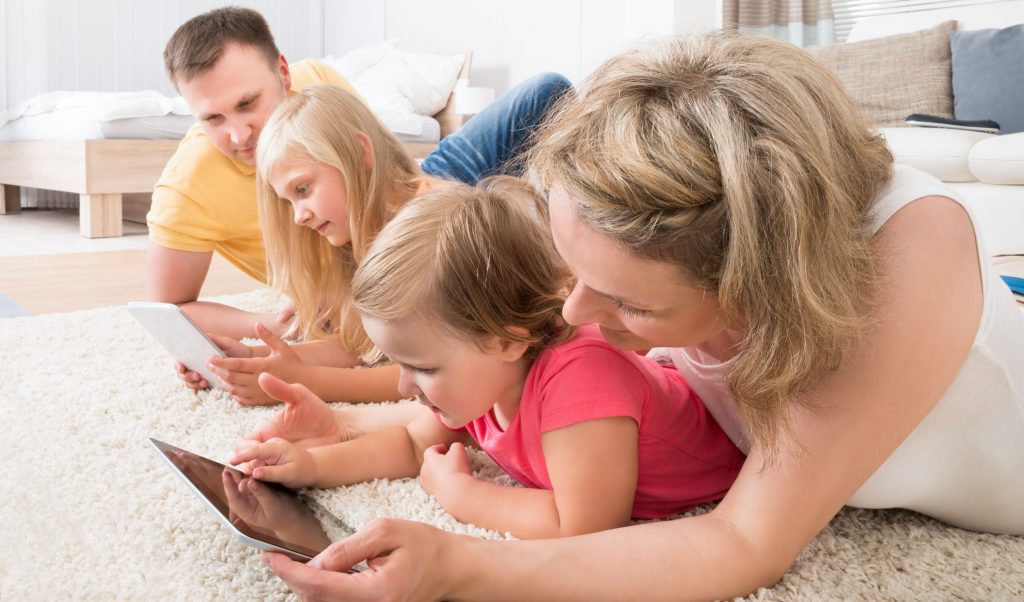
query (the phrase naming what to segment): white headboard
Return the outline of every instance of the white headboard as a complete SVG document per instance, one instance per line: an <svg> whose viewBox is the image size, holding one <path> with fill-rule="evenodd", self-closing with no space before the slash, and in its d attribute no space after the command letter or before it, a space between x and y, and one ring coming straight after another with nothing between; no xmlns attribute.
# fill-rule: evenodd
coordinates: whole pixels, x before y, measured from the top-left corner
<svg viewBox="0 0 1024 602"><path fill-rule="evenodd" d="M990 28L1002 28L1017 24L1024 23L1024 0L1006 0L1002 1L968 6L962 6L864 18L856 22L846 41L851 42L929 28L942 22L952 19L958 22L957 30L972 30Z"/></svg>

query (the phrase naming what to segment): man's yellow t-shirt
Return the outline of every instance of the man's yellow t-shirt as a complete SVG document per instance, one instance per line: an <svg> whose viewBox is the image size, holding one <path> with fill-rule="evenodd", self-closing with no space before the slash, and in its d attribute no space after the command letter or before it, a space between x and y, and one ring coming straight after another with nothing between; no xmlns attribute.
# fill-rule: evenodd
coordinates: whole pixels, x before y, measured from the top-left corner
<svg viewBox="0 0 1024 602"><path fill-rule="evenodd" d="M147 216L150 237L153 242L170 249L199 252L215 251L244 272L256 279L266 282L266 259L259 223L254 167L227 157L210 142L197 122L188 132L165 167L155 187L151 208ZM291 65L292 91L298 91L315 84L331 84L355 93L350 84L335 71L323 64L307 59Z"/></svg>

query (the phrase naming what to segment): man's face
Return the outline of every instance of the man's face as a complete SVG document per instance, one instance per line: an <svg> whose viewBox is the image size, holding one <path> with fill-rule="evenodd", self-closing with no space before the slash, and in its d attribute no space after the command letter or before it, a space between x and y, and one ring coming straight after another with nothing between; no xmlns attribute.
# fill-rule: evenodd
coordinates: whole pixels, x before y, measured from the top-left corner
<svg viewBox="0 0 1024 602"><path fill-rule="evenodd" d="M229 157L250 165L255 165L255 151L259 134L273 110L283 101L291 85L290 74L284 57L280 55L274 69L269 65L266 56L251 46L228 43L213 68L187 82L177 81L178 88L213 144L223 153Z"/></svg>

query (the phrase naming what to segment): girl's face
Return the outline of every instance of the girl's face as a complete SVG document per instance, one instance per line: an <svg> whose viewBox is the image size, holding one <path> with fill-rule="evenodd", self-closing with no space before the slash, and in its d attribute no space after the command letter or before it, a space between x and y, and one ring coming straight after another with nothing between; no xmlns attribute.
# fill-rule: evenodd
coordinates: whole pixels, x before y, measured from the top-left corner
<svg viewBox="0 0 1024 602"><path fill-rule="evenodd" d="M328 240L331 245L338 247L351 242L348 199L345 182L339 170L326 164L316 162L307 155L288 149L271 170L269 181L279 198L292 204L295 225L309 227Z"/></svg>
<svg viewBox="0 0 1024 602"><path fill-rule="evenodd" d="M527 346L498 340L491 341L483 348L432 328L426 320L413 316L394 322L387 322L363 316L363 325L369 337L385 355L400 366L399 392L404 396L412 397L435 412L448 428L459 428L484 415L497 404L507 417L513 415L519 403L529 364L522 356Z"/></svg>
<svg viewBox="0 0 1024 602"><path fill-rule="evenodd" d="M549 208L552 233L557 250L578 280L563 308L563 317L571 324L597 323L606 339L615 346L626 349L644 349L659 347L711 346L708 350L721 359L724 354L714 347L726 333L717 298L683 282L680 270L673 264L643 258L631 253L611 238L593 229L574 214L570 197L556 184L550 189Z"/></svg>

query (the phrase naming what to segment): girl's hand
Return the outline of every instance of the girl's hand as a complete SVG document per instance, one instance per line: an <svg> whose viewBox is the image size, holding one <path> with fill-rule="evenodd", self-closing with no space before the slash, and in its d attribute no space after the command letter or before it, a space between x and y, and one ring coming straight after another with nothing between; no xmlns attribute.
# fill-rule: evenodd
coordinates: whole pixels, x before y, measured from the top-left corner
<svg viewBox="0 0 1024 602"><path fill-rule="evenodd" d="M278 402L269 396L260 388L257 379L261 373L268 372L288 382L300 381L300 376L306 365L289 345L261 324L257 323L256 333L269 349L271 353L264 357L243 357L211 358L208 364L210 368L221 380L224 389L243 405L272 405Z"/></svg>
<svg viewBox="0 0 1024 602"><path fill-rule="evenodd" d="M228 357L237 358L251 358L254 354L252 348L230 337L219 335L210 334L209 337ZM176 370L178 377L183 380L186 386L196 392L202 389L206 389L210 387L209 383L200 373L190 370L181 363L176 363Z"/></svg>
<svg viewBox="0 0 1024 602"><path fill-rule="evenodd" d="M375 519L359 532L330 546L306 564L294 561L283 554L264 552L261 559L304 601L315 600L375 601L382 600L436 600L446 597L448 590L458 579L456 571L467 570L468 563L452 557L470 540L440 530L422 523L389 519ZM370 569L352 574L343 572L365 559Z"/></svg>
<svg viewBox="0 0 1024 602"><path fill-rule="evenodd" d="M309 451L282 439L275 438L263 443L254 444L236 452L228 461L234 465L238 465L239 470L257 480L275 482L294 488L310 486L315 482L317 475L317 465L312 455Z"/></svg>
<svg viewBox="0 0 1024 602"><path fill-rule="evenodd" d="M463 443L455 442L450 445L446 451L444 445L435 445L425 450L420 475L421 487L429 494L439 501L442 506L446 506L446 501L460 495L461 485L466 482L466 478L472 479L470 462Z"/></svg>
<svg viewBox="0 0 1024 602"><path fill-rule="evenodd" d="M299 384L290 385L268 373L259 375L258 384L269 398L284 402L285 407L268 421L236 444L234 450L236 454L252 446L276 438L287 440L299 447L306 449L342 442L352 438L352 434L338 414L304 386Z"/></svg>

